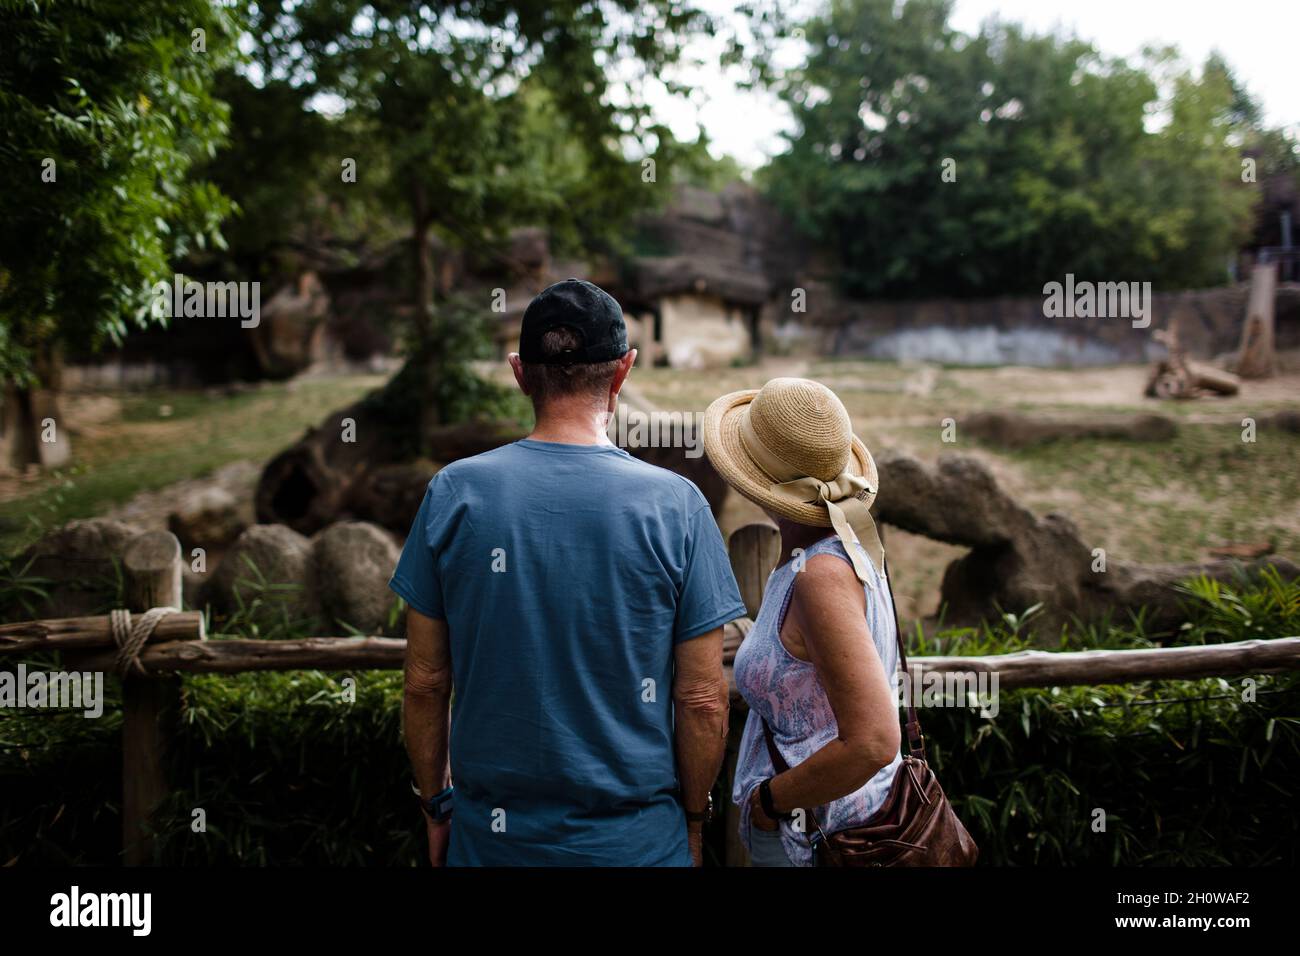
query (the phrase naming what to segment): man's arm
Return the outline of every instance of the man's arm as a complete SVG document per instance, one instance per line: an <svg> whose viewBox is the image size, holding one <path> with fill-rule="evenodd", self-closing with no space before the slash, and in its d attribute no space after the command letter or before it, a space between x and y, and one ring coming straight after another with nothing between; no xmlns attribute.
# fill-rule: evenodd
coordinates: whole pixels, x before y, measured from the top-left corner
<svg viewBox="0 0 1300 956"><path fill-rule="evenodd" d="M706 808L709 794L722 765L728 726L729 692L723 669L723 629L717 628L702 635L676 644L673 695L675 710L675 741L679 780L684 806L688 811L701 812ZM688 822L688 838L694 865L702 864L702 822Z"/></svg>
<svg viewBox="0 0 1300 956"><path fill-rule="evenodd" d="M449 758L449 715L452 686L451 660L446 622L427 617L411 608L407 613L407 644L404 669L403 728L406 747L422 799L426 800L444 790L450 783ZM428 818L431 863L440 867L445 860L449 830L449 822L438 823Z"/></svg>

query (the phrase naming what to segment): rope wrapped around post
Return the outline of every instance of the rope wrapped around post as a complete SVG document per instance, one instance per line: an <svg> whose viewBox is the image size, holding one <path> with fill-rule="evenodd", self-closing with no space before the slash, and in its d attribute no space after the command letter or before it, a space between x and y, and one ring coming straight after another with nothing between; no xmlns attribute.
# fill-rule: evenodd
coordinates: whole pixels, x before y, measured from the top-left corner
<svg viewBox="0 0 1300 956"><path fill-rule="evenodd" d="M148 672L140 660L140 654L160 621L178 611L170 607L154 607L134 617L129 610L115 609L110 612L111 637L117 647L116 668L119 675L124 678L132 672L146 676Z"/></svg>

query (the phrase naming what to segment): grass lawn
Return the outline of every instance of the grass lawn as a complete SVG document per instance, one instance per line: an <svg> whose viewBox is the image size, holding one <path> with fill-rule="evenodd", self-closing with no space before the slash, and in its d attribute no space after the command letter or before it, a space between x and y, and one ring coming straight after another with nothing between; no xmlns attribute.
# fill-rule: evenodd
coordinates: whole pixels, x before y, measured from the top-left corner
<svg viewBox="0 0 1300 956"><path fill-rule="evenodd" d="M330 413L383 384L384 376L368 375L269 384L234 394L169 390L68 397L63 410L71 433L74 465L50 474L0 480L0 555L7 555L26 545L44 530L70 520L95 516L143 491L156 490L182 480L203 477L224 464L243 459L264 462Z"/></svg>

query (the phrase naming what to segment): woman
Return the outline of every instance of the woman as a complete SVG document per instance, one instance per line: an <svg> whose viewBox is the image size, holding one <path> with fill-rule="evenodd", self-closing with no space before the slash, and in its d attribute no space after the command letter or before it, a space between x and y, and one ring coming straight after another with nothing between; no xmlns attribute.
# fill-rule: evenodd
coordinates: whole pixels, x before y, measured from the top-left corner
<svg viewBox="0 0 1300 956"><path fill-rule="evenodd" d="M741 809L740 834L757 866L806 866L814 864L813 844L820 835L864 823L881 807L901 760L899 724L893 678L897 664L896 629L892 599L883 574L883 550L868 510L877 490L877 470L867 447L853 434L847 410L831 390L814 381L780 377L759 388L719 397L704 414L704 448L712 464L733 488L765 509L781 530L781 561L768 579L759 615L735 657L735 683L750 708L737 766L733 799ZM786 769L779 773L768 748L774 747Z"/></svg>

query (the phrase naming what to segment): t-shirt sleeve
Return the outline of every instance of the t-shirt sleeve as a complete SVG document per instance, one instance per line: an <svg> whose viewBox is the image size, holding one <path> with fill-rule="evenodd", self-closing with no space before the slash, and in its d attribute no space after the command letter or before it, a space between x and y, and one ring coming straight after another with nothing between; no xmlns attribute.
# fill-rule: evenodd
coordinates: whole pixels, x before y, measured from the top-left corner
<svg viewBox="0 0 1300 956"><path fill-rule="evenodd" d="M700 636L746 614L720 531L707 504L702 504L688 520L687 555L685 573L680 591L674 631L674 642L680 642Z"/></svg>
<svg viewBox="0 0 1300 956"><path fill-rule="evenodd" d="M451 519L449 482L439 473L431 481L412 525L399 559L388 586L413 609L430 618L445 620L442 586L437 559L437 551L443 539L447 524Z"/></svg>

